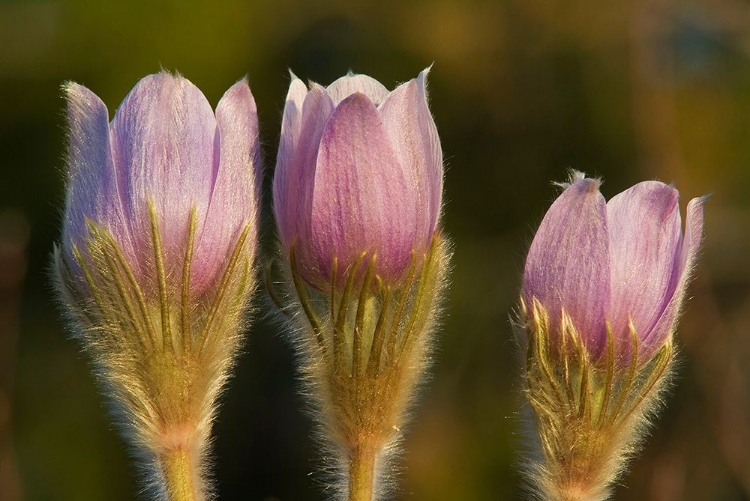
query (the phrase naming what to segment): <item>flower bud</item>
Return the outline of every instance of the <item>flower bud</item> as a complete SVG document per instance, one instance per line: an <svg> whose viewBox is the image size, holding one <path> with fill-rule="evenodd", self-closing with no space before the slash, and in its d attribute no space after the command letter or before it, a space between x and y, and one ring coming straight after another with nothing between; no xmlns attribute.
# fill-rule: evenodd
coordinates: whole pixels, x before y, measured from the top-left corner
<svg viewBox="0 0 750 501"><path fill-rule="evenodd" d="M337 486L350 501L370 501L383 495L391 451L400 440L406 414L416 386L426 369L431 335L437 319L441 294L445 288L450 249L439 228L442 181L442 154L434 123L427 106L425 87L426 71L389 93L379 82L362 75L347 75L326 88L311 83L310 91L294 77L287 97L274 184L274 203L288 285L286 305L277 295L276 300L289 317L295 342L302 354L303 368L330 453L326 457L337 458L343 483Z"/></svg>
<svg viewBox="0 0 750 501"><path fill-rule="evenodd" d="M337 285L343 286L343 271L376 255L375 274L390 283L403 279L414 253L419 256L429 249L440 214L443 175L442 154L435 124L428 107L425 85L428 69L417 77L389 92L376 80L364 75L349 75L342 77L326 88L311 83L309 90L297 77L293 78L286 101L274 185L274 207L282 244L287 253L294 246L300 273L305 280L319 288L329 286L337 269Z"/></svg>
<svg viewBox="0 0 750 501"><path fill-rule="evenodd" d="M61 244L54 257L59 287L76 333L92 357L105 386L111 393L128 441L151 466L152 480L164 498L175 499L178 491L191 491L197 500L205 494L200 475L218 393L226 379L239 342L244 306L253 290L260 189L256 107L247 82L240 81L226 92L214 112L200 90L186 79L163 72L143 78L123 101L110 124L106 105L88 89L77 84L67 84L69 138L67 198Z"/></svg>
<svg viewBox="0 0 750 501"><path fill-rule="evenodd" d="M606 202L599 191L600 181L574 173L569 184L548 210L531 245L526 262L521 300L521 324L527 336L526 395L533 409L543 460L534 460L529 467L530 478L544 499L604 499L642 435L669 373L673 354L672 336L701 241L703 218L703 199L695 198L688 204L685 234L682 230L677 189L657 181L641 182Z"/></svg>

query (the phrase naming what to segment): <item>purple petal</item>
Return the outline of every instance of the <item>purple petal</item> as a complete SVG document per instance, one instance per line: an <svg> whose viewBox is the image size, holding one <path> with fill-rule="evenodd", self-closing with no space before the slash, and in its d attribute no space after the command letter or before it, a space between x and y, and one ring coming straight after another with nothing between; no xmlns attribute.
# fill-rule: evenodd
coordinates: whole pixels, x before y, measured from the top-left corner
<svg viewBox="0 0 750 501"><path fill-rule="evenodd" d="M217 275L222 272L239 234L247 223L251 223L251 232L247 241L255 243L258 226L258 202L260 198L261 176L261 165L258 148L258 129L256 104L247 83L244 79L230 88L221 99L216 109L216 117L219 133L219 167L204 224L200 221L199 232L196 236L196 245L191 273L191 288L197 294L204 292L214 281Z"/></svg>
<svg viewBox="0 0 750 501"><path fill-rule="evenodd" d="M410 185L415 187L414 194L422 216L418 230L419 239L427 246L435 228L440 213L443 175L442 153L435 123L428 107L425 85L425 80L428 70L424 70L418 77L396 88L387 98L380 108L385 128L397 158L409 177L407 181Z"/></svg>
<svg viewBox="0 0 750 501"><path fill-rule="evenodd" d="M651 330L671 298L674 290L672 279L680 244L681 228L678 191L672 187L657 181L641 182L612 198L607 204L611 276L611 300L609 316L618 353L626 360L630 359L631 337L628 324L631 319L640 342Z"/></svg>
<svg viewBox="0 0 750 501"><path fill-rule="evenodd" d="M85 87L71 82L64 88L68 103L67 118L69 130L67 199L62 241L69 261L72 262L72 245L81 245L88 234L86 219L89 218L109 228L114 237L128 254L133 254L129 231L123 217L116 173L113 164L110 149L108 111L105 105L95 94Z"/></svg>
<svg viewBox="0 0 750 501"><path fill-rule="evenodd" d="M679 247L679 251L676 255L676 264L673 275L670 296L661 316L643 341L639 351L639 360L644 361L649 360L664 344L676 327L676 322L682 306L688 284L697 260L703 232L703 206L705 198L692 198L687 207L685 234Z"/></svg>
<svg viewBox="0 0 750 501"><path fill-rule="evenodd" d="M123 198L125 216L131 225L135 248L140 250L138 260L151 260L151 233L148 204L153 202L159 222L167 267L183 263L189 216L192 209L196 209L200 220L205 217L218 166L218 156L214 155L214 148L217 137L214 113L201 91L186 79L163 72L143 78L128 95L119 108L111 125L111 138L115 167L118 173L118 182Z"/></svg>
<svg viewBox="0 0 750 501"><path fill-rule="evenodd" d="M366 251L378 254L378 271L385 279L397 279L410 262L417 216L417 205L412 196L412 187L408 184L411 178L398 162L385 131L378 111L367 96L357 93L344 100L335 110L325 128L318 157L312 211L313 251L321 271L326 275L330 274L331 259L335 254L344 266L353 263L359 254Z"/></svg>
<svg viewBox="0 0 750 501"><path fill-rule="evenodd" d="M600 182L594 179L577 178L555 201L545 216L531 245L525 266L523 291L525 299L529 305L534 297L547 309L554 332L559 324L563 310L569 315L593 357L599 356L606 342L606 330L605 315L610 299L609 236L607 228L605 200L598 190Z"/></svg>
<svg viewBox="0 0 750 501"><path fill-rule="evenodd" d="M326 90L336 106L342 101L352 94L359 92L366 96L377 106L385 100L389 92L380 82L366 75L350 74L338 79L328 86Z"/></svg>
<svg viewBox="0 0 750 501"><path fill-rule="evenodd" d="M310 220L310 207L312 199L318 150L325 125L334 109L334 105L325 90L321 86L314 84L306 96L302 108L300 131L298 138L290 137L289 141L297 146L292 150L279 150L279 157L274 178L274 209L283 246L288 250L297 240L309 242Z"/></svg>

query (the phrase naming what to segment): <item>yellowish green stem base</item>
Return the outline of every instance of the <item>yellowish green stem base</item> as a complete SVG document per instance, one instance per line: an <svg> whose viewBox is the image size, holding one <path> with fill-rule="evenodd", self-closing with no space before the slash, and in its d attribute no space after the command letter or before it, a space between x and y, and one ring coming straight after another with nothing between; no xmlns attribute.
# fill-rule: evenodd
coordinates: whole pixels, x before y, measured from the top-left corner
<svg viewBox="0 0 750 501"><path fill-rule="evenodd" d="M373 501L374 483L374 472L376 452L373 448L360 446L355 448L350 452L349 463L348 501Z"/></svg>
<svg viewBox="0 0 750 501"><path fill-rule="evenodd" d="M201 491L200 485L196 485L199 481L194 472L194 468L193 459L188 451L184 449L176 449L162 455L160 458L165 484L167 496L167 501L202 501L203 497Z"/></svg>

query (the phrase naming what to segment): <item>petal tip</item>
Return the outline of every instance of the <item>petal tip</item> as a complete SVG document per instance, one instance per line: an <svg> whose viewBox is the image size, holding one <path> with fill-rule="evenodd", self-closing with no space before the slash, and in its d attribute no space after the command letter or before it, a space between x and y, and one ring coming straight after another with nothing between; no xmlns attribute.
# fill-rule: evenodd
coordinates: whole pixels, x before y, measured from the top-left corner
<svg viewBox="0 0 750 501"><path fill-rule="evenodd" d="M433 62L420 72L417 78L421 82L425 82L431 71L435 63Z"/></svg>
<svg viewBox="0 0 750 501"><path fill-rule="evenodd" d="M713 197L713 192L710 192L706 194L699 197L696 197L692 199L689 203L691 205L698 205L702 207L709 199Z"/></svg>
<svg viewBox="0 0 750 501"><path fill-rule="evenodd" d="M600 178L590 178L583 177L576 179L571 179L572 182L566 187L576 188L580 193L584 193L589 194L599 193L602 182Z"/></svg>
<svg viewBox="0 0 750 501"><path fill-rule="evenodd" d="M108 121L108 109L102 100L93 91L82 85L72 81L63 82L62 88L63 94L67 104L67 116L70 123L83 117L96 115L104 117L105 121Z"/></svg>
<svg viewBox="0 0 750 501"><path fill-rule="evenodd" d="M66 96L82 92L82 90L89 91L90 93L90 90L84 86L74 81L70 80L66 80L61 84L61 88L63 92Z"/></svg>
<svg viewBox="0 0 750 501"><path fill-rule="evenodd" d="M66 81L62 84L61 88L65 98L70 102L92 101L99 100L98 96L95 93L85 86L73 81Z"/></svg>
<svg viewBox="0 0 750 501"><path fill-rule="evenodd" d="M227 90L222 98L222 100L226 97L250 102L254 106L255 102L250 88L247 76L244 76L236 82Z"/></svg>
<svg viewBox="0 0 750 501"><path fill-rule="evenodd" d="M578 184L582 187L582 191L590 191L588 192L598 191L603 181L599 178L593 177L594 178L587 177L584 172L574 169L570 169L568 179L567 181L557 182L553 182L554 185L564 190L574 185Z"/></svg>
<svg viewBox="0 0 750 501"><path fill-rule="evenodd" d="M361 92L354 92L341 101L337 106L337 108L347 107L353 107L358 108L363 107L376 109L376 106L370 98L370 97L365 94Z"/></svg>

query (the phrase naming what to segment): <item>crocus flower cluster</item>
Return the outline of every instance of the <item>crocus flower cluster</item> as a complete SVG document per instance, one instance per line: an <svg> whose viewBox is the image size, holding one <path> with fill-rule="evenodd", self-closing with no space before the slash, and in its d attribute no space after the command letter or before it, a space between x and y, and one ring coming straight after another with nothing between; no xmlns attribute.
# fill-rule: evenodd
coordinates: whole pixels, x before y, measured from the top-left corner
<svg viewBox="0 0 750 501"><path fill-rule="evenodd" d="M182 77L161 73L143 78L124 100L110 124L106 105L88 89L75 83L67 85L69 137L67 197L62 238L55 262L59 287L77 335L96 364L102 384L113 400L128 442L149 467L149 484L161 499L194 500L205 498L204 463L217 397L233 361L243 325L242 314L255 284L253 268L256 250L260 172L255 101L245 80L228 89L214 112L199 89Z"/></svg>
<svg viewBox="0 0 750 501"><path fill-rule="evenodd" d="M702 232L702 199L694 199L688 204L685 234L682 230L677 189L654 180L638 184L606 202L599 191L600 182L575 172L561 195L550 207L531 245L526 262L521 303L522 324L526 331L529 346L526 374L526 394L533 409L542 455L540 461L533 461L528 472L542 498L554 500L599 500L607 497L611 484L621 472L625 459L637 443L649 412L653 409L668 372L673 352L671 339L700 244Z"/></svg>
<svg viewBox="0 0 750 501"><path fill-rule="evenodd" d="M291 83L285 108L274 185L274 206L289 280L293 285L291 308L300 312L292 316L307 363L306 371L334 457L339 457L344 485L339 486L351 501L372 499L382 493L383 453L398 440L409 398L425 366L427 346L445 276L448 258L447 246L439 230L443 172L441 148L434 123L427 104L424 73L390 92L377 81L364 75L346 75L325 88L313 83L309 89L296 77Z"/></svg>
<svg viewBox="0 0 750 501"><path fill-rule="evenodd" d="M123 102L110 123L106 105L84 86L67 84L69 139L68 188L61 244L54 254L57 285L76 334L95 363L101 384L111 399L126 439L145 464L153 497L167 501L197 501L207 499L206 460L217 396L228 377L244 329L243 315L255 286L261 174L255 101L245 80L228 89L214 111L198 88L185 79L162 72L142 79ZM436 127L427 104L426 71L391 91L369 76L348 74L326 87L292 78L285 105L273 190L280 245L281 295L272 285L268 291L288 318L291 336L302 357L302 369L329 454L339 472L337 487L342 499L368 501L383 498L392 454L399 444L409 405L429 361L430 342L447 282L450 248L440 226L444 161ZM559 501L604 499L638 441L668 376L674 352L672 337L702 237L702 198L690 201L683 233L677 189L659 182L642 182L606 202L599 191L600 182L575 172L544 218L529 251L525 267L518 322L527 350L524 385L537 438L526 473L540 499Z"/></svg>

